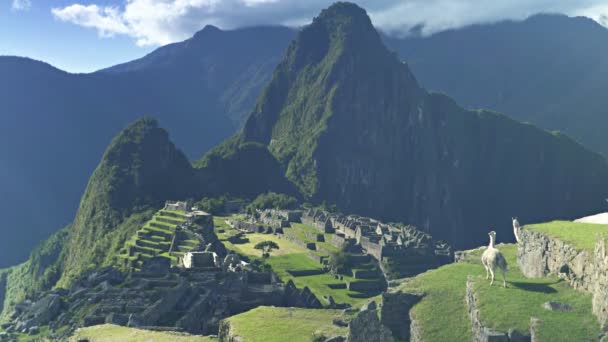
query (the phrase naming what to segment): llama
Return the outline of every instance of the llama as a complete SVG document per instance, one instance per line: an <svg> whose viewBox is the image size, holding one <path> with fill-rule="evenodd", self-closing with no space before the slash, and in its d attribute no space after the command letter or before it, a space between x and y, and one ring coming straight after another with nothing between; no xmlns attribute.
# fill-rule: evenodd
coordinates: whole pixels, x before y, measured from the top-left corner
<svg viewBox="0 0 608 342"><path fill-rule="evenodd" d="M496 267L500 268L502 273L503 281L503 285L506 289L506 279L505 275L507 270L507 264L506 260L502 254L499 250L495 248L496 233L493 231L489 232L490 242L488 247L482 255L482 263L486 270L486 278L487 280L491 274L491 287L495 279L495 271Z"/></svg>
<svg viewBox="0 0 608 342"><path fill-rule="evenodd" d="M513 230L515 237L517 243L521 243L521 229L522 229L520 225L517 217L512 217Z"/></svg>

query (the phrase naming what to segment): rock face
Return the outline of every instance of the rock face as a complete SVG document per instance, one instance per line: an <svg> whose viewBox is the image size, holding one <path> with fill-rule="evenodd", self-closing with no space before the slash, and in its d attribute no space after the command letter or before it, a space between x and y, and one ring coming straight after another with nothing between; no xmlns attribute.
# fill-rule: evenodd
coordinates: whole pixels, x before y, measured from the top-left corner
<svg viewBox="0 0 608 342"><path fill-rule="evenodd" d="M477 342L530 342L532 337L515 330L509 330L509 332L502 332L496 331L484 325L480 318L480 314L477 308L477 298L474 289L474 284L472 280L468 278L466 288L466 302L469 314L470 315L473 329L473 339Z"/></svg>
<svg viewBox="0 0 608 342"><path fill-rule="evenodd" d="M372 301L363 307L359 313L350 321L348 335L346 341L349 342L393 342L394 339L389 329L379 321L377 308L375 302Z"/></svg>
<svg viewBox="0 0 608 342"><path fill-rule="evenodd" d="M415 331L416 327L412 328L413 323L410 316L410 311L413 306L421 300L422 296L418 294L403 292L386 292L382 294L381 320L381 324L386 327L391 331L394 338L399 341L406 341L415 340L417 337L410 336L412 329ZM415 336L420 335L415 332Z"/></svg>
<svg viewBox="0 0 608 342"><path fill-rule="evenodd" d="M569 312L573 310L572 306L566 303L549 301L543 304L543 308L544 308L551 311L565 312Z"/></svg>
<svg viewBox="0 0 608 342"><path fill-rule="evenodd" d="M606 243L604 239L598 239L593 252L585 250L581 251L557 239L550 238L544 234L523 228L522 233L522 241L518 249L518 264L526 277L541 277L551 274L557 275L569 282L572 287L589 292L592 296L593 311L603 329L608 328L608 255L606 249Z"/></svg>
<svg viewBox="0 0 608 342"><path fill-rule="evenodd" d="M608 188L608 167L605 160L563 135L550 133L491 112L464 110L447 96L429 93L420 86L409 68L384 46L365 11L353 4L340 2L323 11L310 25L304 28L290 46L237 139L244 143L256 143L265 146L279 162L287 178L295 184L300 192L314 202L335 203L341 212L353 212L391 222L407 222L459 249L485 244L485 232L490 224L503 236L512 236L509 219L502 224L496 219L517 212L531 221L542 221L559 216L578 217L601 206ZM553 184L565 184L557 189Z"/></svg>

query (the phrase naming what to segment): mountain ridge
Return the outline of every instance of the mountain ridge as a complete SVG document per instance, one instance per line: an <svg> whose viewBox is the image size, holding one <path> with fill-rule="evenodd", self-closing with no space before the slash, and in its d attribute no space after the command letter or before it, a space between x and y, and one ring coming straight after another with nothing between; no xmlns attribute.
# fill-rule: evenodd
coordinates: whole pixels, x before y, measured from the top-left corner
<svg viewBox="0 0 608 342"><path fill-rule="evenodd" d="M606 161L599 155L588 151L571 139L516 122L503 115L484 111L468 111L458 106L450 97L423 90L407 66L386 48L374 48L382 43L370 21L356 20L364 10L352 4L339 3L325 11L300 33L275 71L273 79L260 97L240 136L241 140L264 143L281 164L288 179L298 186L301 193L313 201L335 203L341 211L406 222L425 229L434 236L447 240L458 248L466 248L482 243L487 226L496 224L497 217L509 217L514 213L533 221L562 216L574 217L600 209L605 188L601 180L608 176ZM356 44L350 46L347 35L345 40L339 31L354 22L358 23ZM507 221L497 227L497 231L507 232L509 226ZM588 165L591 170L577 170L572 164ZM517 201L519 188L529 196ZM554 189L553 184L563 184L567 189ZM324 14L338 11L328 19Z"/></svg>

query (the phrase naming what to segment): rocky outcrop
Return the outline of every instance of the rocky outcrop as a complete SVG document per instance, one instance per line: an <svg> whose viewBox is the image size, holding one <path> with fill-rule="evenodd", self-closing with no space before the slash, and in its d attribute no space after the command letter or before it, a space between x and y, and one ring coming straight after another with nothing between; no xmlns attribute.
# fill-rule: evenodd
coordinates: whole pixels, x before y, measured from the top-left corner
<svg viewBox="0 0 608 342"><path fill-rule="evenodd" d="M410 337L409 341L412 342L421 342L423 341L422 336L420 324L413 318L411 312L409 313L410 325L410 329L409 333Z"/></svg>
<svg viewBox="0 0 608 342"><path fill-rule="evenodd" d="M421 300L422 296L418 294L398 291L399 292L386 292L382 294L381 320L381 324L390 330L394 338L400 341L407 341L411 340L410 336L412 328L411 327L413 323L410 317L410 311L413 306Z"/></svg>
<svg viewBox="0 0 608 342"><path fill-rule="evenodd" d="M349 324L349 332L346 341L349 342L393 342L394 340L390 330L385 326L383 325L378 317L377 305L373 301L363 306L360 312L353 318Z"/></svg>
<svg viewBox="0 0 608 342"><path fill-rule="evenodd" d="M522 229L522 241L518 249L518 264L524 275L528 277L541 277L551 274L556 275L568 281L573 288L592 293L593 312L603 329L608 328L608 255L606 249L606 243L604 239L599 238L593 251L579 250L568 244L554 238L549 237L542 233L526 229Z"/></svg>
<svg viewBox="0 0 608 342"><path fill-rule="evenodd" d="M477 342L527 342L531 341L531 337L528 335L516 330L510 330L507 332L500 332L485 326L480 318L480 313L477 307L477 297L474 290L474 284L473 279L469 278L466 285L466 302L469 315L471 319L473 332L473 340Z"/></svg>

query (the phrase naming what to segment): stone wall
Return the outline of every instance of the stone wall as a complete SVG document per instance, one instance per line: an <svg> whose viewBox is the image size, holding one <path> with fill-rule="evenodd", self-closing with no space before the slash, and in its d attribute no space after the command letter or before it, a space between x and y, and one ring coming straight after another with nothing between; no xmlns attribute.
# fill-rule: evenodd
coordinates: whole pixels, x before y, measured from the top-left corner
<svg viewBox="0 0 608 342"><path fill-rule="evenodd" d="M422 296L418 294L403 292L399 291L390 293L386 292L382 294L381 323L391 331L394 338L399 341L411 341L412 322L410 314L410 311L413 306L421 300ZM419 332L414 333L418 336L415 338L419 338Z"/></svg>
<svg viewBox="0 0 608 342"><path fill-rule="evenodd" d="M539 232L523 229L521 242L518 249L518 264L526 277L541 277L551 274L556 275L568 281L573 288L585 291L592 294L593 311L603 329L608 328L608 257L604 239L598 239L593 252L579 250L557 239L553 239Z"/></svg>
<svg viewBox="0 0 608 342"><path fill-rule="evenodd" d="M0 313L1 313L4 307L4 305L6 290L7 279L8 273L6 272L1 272L0 275Z"/></svg>
<svg viewBox="0 0 608 342"><path fill-rule="evenodd" d="M366 250L368 254L372 255L377 260L382 260L382 247L379 243L371 241L368 237L363 236L362 238L361 236L360 242L361 246Z"/></svg>
<svg viewBox="0 0 608 342"><path fill-rule="evenodd" d="M375 302L372 301L363 307L359 313L353 318L349 324L349 329L346 341L349 342L393 342L394 339L389 329L382 324L378 316L378 311Z"/></svg>

